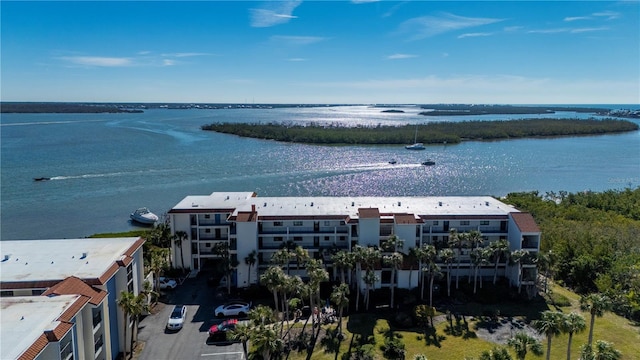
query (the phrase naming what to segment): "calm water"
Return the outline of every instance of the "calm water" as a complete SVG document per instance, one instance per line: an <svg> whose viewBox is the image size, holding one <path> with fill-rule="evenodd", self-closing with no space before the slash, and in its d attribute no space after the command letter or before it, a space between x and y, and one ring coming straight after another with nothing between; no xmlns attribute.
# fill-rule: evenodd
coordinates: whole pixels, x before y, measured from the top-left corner
<svg viewBox="0 0 640 360"><path fill-rule="evenodd" d="M488 142L468 142L463 144L430 146L424 151L407 151L401 146L316 146L247 139L200 130L201 125L221 121L253 122L288 121L338 122L348 124L398 124L469 120L464 117L430 118L419 116L417 108L406 108L404 114L382 113L377 109L362 107L324 107L320 108L193 110L149 110L141 114L3 114L1 122L1 239L18 239L82 237L96 233L124 231L134 228L127 215L137 207L146 206L160 216L187 195L205 195L215 191L256 191L259 196L310 196L333 195L352 196L425 195L503 195L515 191L571 191L615 189L640 186L640 132L604 136ZM427 158L437 160L437 166L425 167L419 164ZM550 115L550 117L589 117L572 113ZM511 119L517 117L510 115L472 118ZM52 177L50 181L34 182L33 177ZM398 160L396 165L387 164L391 158Z"/></svg>

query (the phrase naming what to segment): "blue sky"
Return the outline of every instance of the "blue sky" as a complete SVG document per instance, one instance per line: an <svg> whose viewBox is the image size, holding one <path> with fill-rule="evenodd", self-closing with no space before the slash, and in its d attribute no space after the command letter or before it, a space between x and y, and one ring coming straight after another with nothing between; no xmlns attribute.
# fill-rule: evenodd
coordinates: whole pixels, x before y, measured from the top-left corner
<svg viewBox="0 0 640 360"><path fill-rule="evenodd" d="M402 1L359 1L220 1L61 2L1 1L1 96L3 101L157 102L232 103L478 103L501 104L640 104L640 1Z"/></svg>

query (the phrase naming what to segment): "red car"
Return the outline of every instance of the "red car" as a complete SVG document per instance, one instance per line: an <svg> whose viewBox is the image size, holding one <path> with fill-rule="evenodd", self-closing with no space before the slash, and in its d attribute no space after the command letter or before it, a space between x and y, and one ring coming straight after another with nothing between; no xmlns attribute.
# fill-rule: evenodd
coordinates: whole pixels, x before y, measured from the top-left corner
<svg viewBox="0 0 640 360"><path fill-rule="evenodd" d="M235 329L236 325L237 325L238 321L237 319L229 319L217 324L212 325L209 330L209 337L214 338L221 338L226 341L226 335L228 331Z"/></svg>

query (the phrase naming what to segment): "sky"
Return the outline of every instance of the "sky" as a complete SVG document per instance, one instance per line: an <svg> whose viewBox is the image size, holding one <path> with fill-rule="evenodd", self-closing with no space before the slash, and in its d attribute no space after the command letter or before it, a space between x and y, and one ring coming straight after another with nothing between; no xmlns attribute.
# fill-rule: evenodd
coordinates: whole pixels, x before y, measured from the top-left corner
<svg viewBox="0 0 640 360"><path fill-rule="evenodd" d="M405 104L451 103L506 104L640 104L640 0L616 1L273 1L68 1L4 1L0 2L1 23L0 96L2 101L142 102L206 103Z"/></svg>

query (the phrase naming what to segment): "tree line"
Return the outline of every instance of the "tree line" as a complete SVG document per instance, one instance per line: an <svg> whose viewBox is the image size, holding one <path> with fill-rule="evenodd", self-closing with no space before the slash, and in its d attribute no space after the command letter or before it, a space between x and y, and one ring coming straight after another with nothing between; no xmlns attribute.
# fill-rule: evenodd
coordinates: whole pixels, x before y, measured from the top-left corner
<svg viewBox="0 0 640 360"><path fill-rule="evenodd" d="M244 137L289 142L315 144L337 144L386 145L407 144L417 142L428 144L454 144L466 140L493 140L535 137L591 135L635 131L640 128L637 124L626 120L610 119L599 120L594 119L522 119L521 120L493 121L436 122L421 125L387 126L368 126L360 125L351 127L337 124L325 124L313 123L306 125L295 123L215 123L201 126L203 130L212 131Z"/></svg>
<svg viewBox="0 0 640 360"><path fill-rule="evenodd" d="M620 315L640 322L640 187L635 189L611 190L600 192L589 191L574 193L564 191L539 194L538 191L508 194L504 201L532 214L541 229L542 234L541 251L538 261L541 271L565 286L582 295L598 292L605 294L611 299L613 311Z"/></svg>

